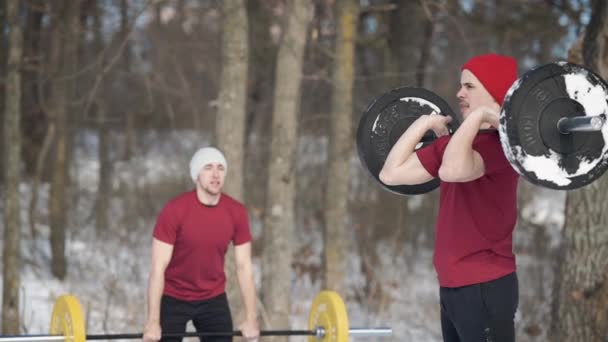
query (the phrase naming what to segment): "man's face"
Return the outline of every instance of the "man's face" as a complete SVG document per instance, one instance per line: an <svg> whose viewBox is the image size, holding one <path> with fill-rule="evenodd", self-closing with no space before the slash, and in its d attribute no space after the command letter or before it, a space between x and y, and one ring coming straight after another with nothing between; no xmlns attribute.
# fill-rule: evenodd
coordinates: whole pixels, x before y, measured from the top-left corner
<svg viewBox="0 0 608 342"><path fill-rule="evenodd" d="M465 119L472 111L481 106L485 106L489 107L498 105L494 99L474 74L467 69L464 69L461 74L461 78L460 82L461 84L459 91L457 92L457 96L459 103L460 112Z"/></svg>
<svg viewBox="0 0 608 342"><path fill-rule="evenodd" d="M225 169L223 165L219 163L211 163L204 166L199 173L197 180L198 186L204 191L211 195L217 195L221 193L222 188L224 184L225 176Z"/></svg>

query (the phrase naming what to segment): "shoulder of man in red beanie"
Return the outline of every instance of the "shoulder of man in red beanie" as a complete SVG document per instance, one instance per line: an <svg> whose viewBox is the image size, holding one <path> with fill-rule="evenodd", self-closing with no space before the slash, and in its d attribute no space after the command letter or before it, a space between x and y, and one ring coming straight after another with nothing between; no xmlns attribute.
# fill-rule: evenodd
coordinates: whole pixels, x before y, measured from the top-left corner
<svg viewBox="0 0 608 342"><path fill-rule="evenodd" d="M475 56L462 65L461 70L467 69L473 73L499 105L502 106L504 98L508 90L517 79L517 62L513 57L491 53Z"/></svg>

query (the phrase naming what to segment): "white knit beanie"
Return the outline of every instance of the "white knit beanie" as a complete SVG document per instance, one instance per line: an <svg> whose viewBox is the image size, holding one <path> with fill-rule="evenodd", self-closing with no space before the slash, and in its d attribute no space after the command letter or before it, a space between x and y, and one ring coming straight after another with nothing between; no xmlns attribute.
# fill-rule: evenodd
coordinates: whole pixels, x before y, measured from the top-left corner
<svg viewBox="0 0 608 342"><path fill-rule="evenodd" d="M227 163L223 153L216 148L212 147L205 147L198 150L193 156L190 162L190 174L195 184L201 169L205 166L211 163L218 163L224 166L227 171Z"/></svg>

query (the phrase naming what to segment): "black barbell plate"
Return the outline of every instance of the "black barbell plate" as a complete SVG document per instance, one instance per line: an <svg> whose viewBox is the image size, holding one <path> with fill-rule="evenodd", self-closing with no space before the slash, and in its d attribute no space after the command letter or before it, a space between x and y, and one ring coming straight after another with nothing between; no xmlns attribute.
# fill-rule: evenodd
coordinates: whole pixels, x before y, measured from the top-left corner
<svg viewBox="0 0 608 342"><path fill-rule="evenodd" d="M588 115L605 115L608 111L608 88L605 82L593 72L579 65L563 62L557 62L540 66L527 72L513 84L506 96L500 117L500 137L505 154L515 169L530 182L553 189L575 189L591 183L605 172L608 166L608 127L604 127L598 132L573 132L566 134L560 133L556 125L560 118Z"/></svg>
<svg viewBox="0 0 608 342"><path fill-rule="evenodd" d="M459 125L459 121L450 107L441 97L426 89L413 87L401 87L388 92L373 100L361 116L358 126L356 140L358 153L361 163L371 176L375 180L385 189L400 195L413 195L427 193L439 187L439 178L422 184L412 185L388 186L380 181L379 174L392 147L409 126L420 116L433 113L452 117L452 121L449 125L450 134L454 132ZM418 148L426 146L437 139L433 131L428 131L423 137Z"/></svg>

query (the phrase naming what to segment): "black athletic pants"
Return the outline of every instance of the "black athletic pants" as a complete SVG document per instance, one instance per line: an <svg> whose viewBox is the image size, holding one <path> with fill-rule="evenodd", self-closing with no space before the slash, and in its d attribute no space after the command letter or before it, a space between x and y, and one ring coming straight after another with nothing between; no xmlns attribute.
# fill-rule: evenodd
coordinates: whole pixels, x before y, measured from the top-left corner
<svg viewBox="0 0 608 342"><path fill-rule="evenodd" d="M202 332L233 331L233 325L230 310L227 299L226 294L222 294L218 296L210 299L198 301L183 301L167 296L163 296L161 302L161 313L160 317L162 333L182 333L186 331L187 322L191 320L198 332ZM233 337L200 337L201 342L231 342ZM181 338L164 338L160 341L181 341Z"/></svg>
<svg viewBox="0 0 608 342"><path fill-rule="evenodd" d="M518 303L518 282L516 272L498 279L483 283L456 288L440 288L441 319L442 331L444 342L515 342L514 318Z"/></svg>

